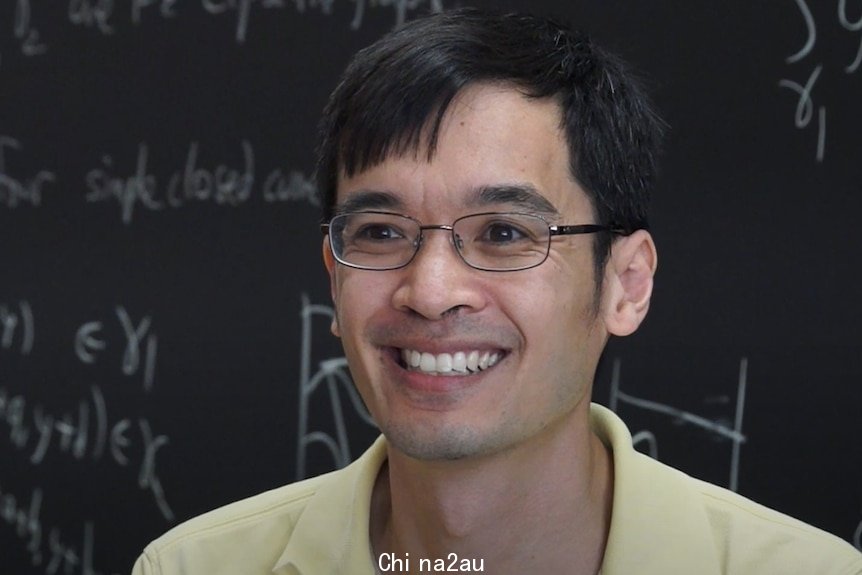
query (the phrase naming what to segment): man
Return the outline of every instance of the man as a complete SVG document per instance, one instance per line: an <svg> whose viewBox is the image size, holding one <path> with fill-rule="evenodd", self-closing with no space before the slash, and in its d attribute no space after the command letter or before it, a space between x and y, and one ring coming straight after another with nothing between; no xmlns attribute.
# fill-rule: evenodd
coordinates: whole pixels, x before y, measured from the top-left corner
<svg viewBox="0 0 862 575"><path fill-rule="evenodd" d="M355 56L324 113L318 172L325 208L323 255L336 312L332 330L341 339L357 387L384 436L346 469L263 494L188 522L148 546L134 573L300 573L304 574L468 571L501 574L715 574L862 573L862 555L836 538L717 487L702 483L634 452L627 428L610 412L589 402L598 359L609 337L633 333L647 314L658 257L645 218L661 124L621 63L569 29L544 19L461 10L411 23Z"/></svg>

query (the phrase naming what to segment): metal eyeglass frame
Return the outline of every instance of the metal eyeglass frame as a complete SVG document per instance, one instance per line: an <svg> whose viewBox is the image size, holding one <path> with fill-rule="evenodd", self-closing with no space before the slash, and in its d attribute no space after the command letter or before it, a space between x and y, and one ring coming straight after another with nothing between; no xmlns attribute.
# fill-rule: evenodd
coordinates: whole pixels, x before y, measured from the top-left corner
<svg viewBox="0 0 862 575"><path fill-rule="evenodd" d="M392 212L368 210L370 211L348 212L336 215L333 219L340 217L361 214L376 214L401 217L417 223L419 234L414 242L415 248L411 257L404 263L396 266L378 267L364 266L345 261L337 254L330 231L331 221L320 225L320 229L323 234L329 237L329 246L334 258L341 264L351 268L372 271L387 271L401 269L407 266L414 260L422 245L425 230L442 230L450 232L453 245L460 258L468 267L482 271L499 272L521 271L539 266L546 261L549 256L551 239L555 236L588 234L602 232L607 232L620 235L630 235L631 232L619 227L597 224L558 225L550 224L540 215L521 212L480 212L459 217L450 224L432 224L424 225L418 220L408 215ZM529 216L546 222L549 231L549 235L544 257L537 263L515 268L488 268L474 265L465 258L459 246L460 238L455 235L454 228L456 223L466 218L488 215L510 215Z"/></svg>

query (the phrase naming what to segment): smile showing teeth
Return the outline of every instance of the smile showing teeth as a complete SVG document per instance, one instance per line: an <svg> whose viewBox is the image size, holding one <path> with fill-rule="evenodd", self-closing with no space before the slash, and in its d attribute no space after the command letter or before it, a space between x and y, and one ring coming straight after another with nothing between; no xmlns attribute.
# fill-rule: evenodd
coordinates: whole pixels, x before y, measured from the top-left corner
<svg viewBox="0 0 862 575"><path fill-rule="evenodd" d="M434 354L401 348L400 355L407 369L418 371L433 375L444 375L455 376L478 372L493 366L499 361L501 354L497 352L481 351L476 350L464 352Z"/></svg>

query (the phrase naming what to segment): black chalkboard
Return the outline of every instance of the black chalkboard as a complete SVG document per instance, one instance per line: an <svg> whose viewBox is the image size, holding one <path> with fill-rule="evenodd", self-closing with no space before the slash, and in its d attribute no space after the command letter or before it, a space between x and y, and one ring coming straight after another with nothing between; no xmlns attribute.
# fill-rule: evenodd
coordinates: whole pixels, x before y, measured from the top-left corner
<svg viewBox="0 0 862 575"><path fill-rule="evenodd" d="M615 408L628 421L640 448L699 477L727 486L859 544L862 536L862 313L859 220L862 209L862 65L862 10L845 2L621 2L544 0L476 3L441 0L15 0L0 9L0 574L127 573L143 545L175 523L225 503L343 463L360 453L376 434L360 414L338 343L328 332L328 286L319 258L318 212L311 177L316 118L348 57L405 18L465 3L553 12L583 27L640 69L671 127L652 219L661 261L652 311L640 333L611 343L597 377L595 400Z"/></svg>

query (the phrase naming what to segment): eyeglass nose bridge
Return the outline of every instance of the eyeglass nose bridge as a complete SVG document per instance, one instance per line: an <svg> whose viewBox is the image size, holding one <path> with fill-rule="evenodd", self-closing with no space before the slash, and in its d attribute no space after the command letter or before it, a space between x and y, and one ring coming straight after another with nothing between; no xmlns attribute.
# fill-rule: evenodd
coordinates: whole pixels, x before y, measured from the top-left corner
<svg viewBox="0 0 862 575"><path fill-rule="evenodd" d="M441 230L450 232L450 236L459 255L463 260L462 248L463 250L463 240L454 231L454 225L438 224L434 225L419 225L419 234L414 243L417 253L424 239L424 234L425 230Z"/></svg>
<svg viewBox="0 0 862 575"><path fill-rule="evenodd" d="M462 239L454 232L454 224L438 224L434 225L430 224L428 225L419 225L419 233L414 243L414 252L408 264L413 261L418 254L424 239L424 232L427 230L437 230L448 231L455 250L461 260L469 267L474 267L466 259L463 252L464 244Z"/></svg>

